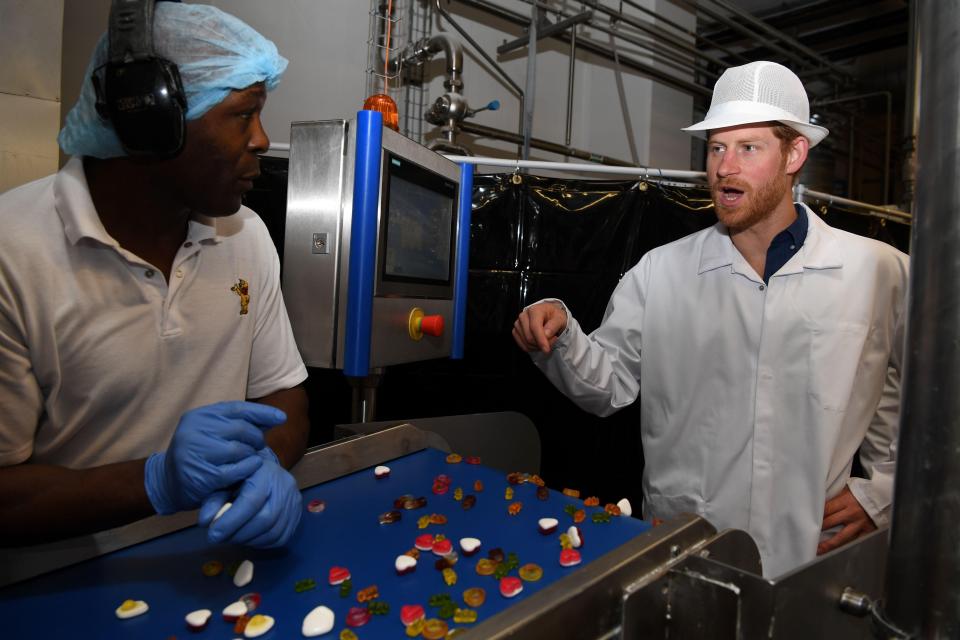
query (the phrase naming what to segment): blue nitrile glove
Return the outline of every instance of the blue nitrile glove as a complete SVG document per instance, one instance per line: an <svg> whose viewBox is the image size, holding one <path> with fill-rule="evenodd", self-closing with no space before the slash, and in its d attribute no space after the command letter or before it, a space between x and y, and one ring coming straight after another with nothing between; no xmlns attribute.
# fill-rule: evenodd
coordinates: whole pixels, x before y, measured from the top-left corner
<svg viewBox="0 0 960 640"><path fill-rule="evenodd" d="M183 413L167 451L149 456L145 469L145 488L151 502L158 514L164 515L195 508L213 492L226 488L249 477L264 463L255 453L266 445L260 427L271 427L287 421L284 412L271 406L243 401L234 401L207 405Z"/></svg>
<svg viewBox="0 0 960 640"><path fill-rule="evenodd" d="M220 491L210 496L201 507L198 519L199 526L209 526L208 538L211 543L227 542L265 548L282 546L287 543L297 529L302 513L302 502L301 495L294 478L280 463L276 455L268 446L256 453L263 461L262 466L243 482L230 507L216 521L212 520L225 502L230 501L229 491Z"/></svg>

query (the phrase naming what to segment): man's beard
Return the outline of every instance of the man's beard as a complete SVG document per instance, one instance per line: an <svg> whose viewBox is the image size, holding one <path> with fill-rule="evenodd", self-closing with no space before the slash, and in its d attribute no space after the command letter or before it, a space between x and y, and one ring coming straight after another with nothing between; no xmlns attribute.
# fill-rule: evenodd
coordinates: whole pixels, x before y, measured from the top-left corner
<svg viewBox="0 0 960 640"><path fill-rule="evenodd" d="M769 217L783 199L785 191L789 190L791 186L791 177L784 173L779 173L777 176L759 186L756 190L751 192L746 208L733 213L732 209L723 206L720 201L720 196L724 187L737 188L747 194L746 185L735 180L722 180L715 184L711 190L711 195L718 218L733 232L738 232L749 228ZM726 210L732 211L727 215L723 215Z"/></svg>

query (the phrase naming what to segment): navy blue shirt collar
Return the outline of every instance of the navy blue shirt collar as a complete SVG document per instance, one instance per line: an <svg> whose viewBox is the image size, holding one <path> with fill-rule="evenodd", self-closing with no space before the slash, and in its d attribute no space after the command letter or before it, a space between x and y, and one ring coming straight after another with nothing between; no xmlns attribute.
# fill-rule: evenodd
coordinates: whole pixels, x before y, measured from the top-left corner
<svg viewBox="0 0 960 640"><path fill-rule="evenodd" d="M790 226L775 236L770 245L767 252L763 279L765 283L769 283L769 279L797 253L805 241L808 229L807 213L802 205L795 204L797 218Z"/></svg>

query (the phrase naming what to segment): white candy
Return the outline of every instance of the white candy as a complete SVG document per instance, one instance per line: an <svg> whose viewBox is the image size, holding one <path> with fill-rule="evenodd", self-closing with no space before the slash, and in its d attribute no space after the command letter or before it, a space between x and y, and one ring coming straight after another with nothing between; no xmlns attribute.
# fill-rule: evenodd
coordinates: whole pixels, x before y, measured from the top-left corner
<svg viewBox="0 0 960 640"><path fill-rule="evenodd" d="M582 546L582 541L579 530L576 526L571 526L567 531L567 535L573 548L578 548Z"/></svg>
<svg viewBox="0 0 960 640"><path fill-rule="evenodd" d="M390 468L388 466L380 465L374 468L374 475L378 478L387 476L390 472Z"/></svg>
<svg viewBox="0 0 960 640"><path fill-rule="evenodd" d="M147 603L141 600L126 600L115 611L116 616L121 619L126 619L138 616L145 613L150 609Z"/></svg>
<svg viewBox="0 0 960 640"><path fill-rule="evenodd" d="M226 511L232 507L232 502L225 502L222 506L218 511L211 522L211 524L219 519Z"/></svg>
<svg viewBox="0 0 960 640"><path fill-rule="evenodd" d="M242 615L245 615L248 611L247 605L242 601L236 601L224 608L222 612L223 617L227 619L234 620Z"/></svg>
<svg viewBox="0 0 960 640"><path fill-rule="evenodd" d="M542 531L546 531L554 529L558 526L559 522L556 518L542 518L538 520L538 525Z"/></svg>
<svg viewBox="0 0 960 640"><path fill-rule="evenodd" d="M403 573L411 570L417 566L417 559L407 555L398 555L395 561L395 568L398 573Z"/></svg>
<svg viewBox="0 0 960 640"><path fill-rule="evenodd" d="M465 554L471 554L475 552L481 545L481 541L479 539L471 537L466 537L460 539L459 543L461 548Z"/></svg>
<svg viewBox="0 0 960 640"><path fill-rule="evenodd" d="M275 622L274 618L268 615L263 615L259 614L252 617L244 629L244 636L247 638L256 638L268 632L273 627Z"/></svg>
<svg viewBox="0 0 960 640"><path fill-rule="evenodd" d="M621 512L621 515L629 517L632 515L632 507L628 499L625 498L620 500L617 504Z"/></svg>
<svg viewBox="0 0 960 640"><path fill-rule="evenodd" d="M237 569L233 579L235 586L240 587L244 587L252 581L254 569L254 566L252 562L248 560L244 560Z"/></svg>
<svg viewBox="0 0 960 640"><path fill-rule="evenodd" d="M313 637L325 634L329 632L333 629L335 622L335 615L333 611L325 606L318 606L309 612L303 621L302 628L302 634L306 637Z"/></svg>
<svg viewBox="0 0 960 640"><path fill-rule="evenodd" d="M192 611L185 616L185 620L188 626L192 628L201 628L206 625L212 613L210 609L202 609L200 610Z"/></svg>

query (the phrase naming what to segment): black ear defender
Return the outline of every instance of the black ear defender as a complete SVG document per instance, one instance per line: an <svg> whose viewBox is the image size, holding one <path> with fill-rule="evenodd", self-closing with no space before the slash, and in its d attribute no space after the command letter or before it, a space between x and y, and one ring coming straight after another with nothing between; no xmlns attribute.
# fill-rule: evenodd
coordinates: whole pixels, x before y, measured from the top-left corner
<svg viewBox="0 0 960 640"><path fill-rule="evenodd" d="M100 117L110 121L125 151L132 156L155 156L166 158L175 156L182 150L185 139L185 115L187 107L185 95L177 66L169 60L156 56L153 49L153 21L155 0L112 0L109 28L109 53L108 62L95 70L92 77L96 95L96 108Z"/></svg>

